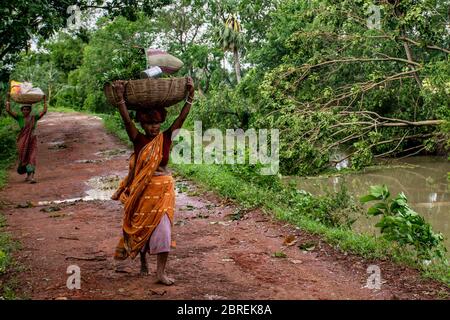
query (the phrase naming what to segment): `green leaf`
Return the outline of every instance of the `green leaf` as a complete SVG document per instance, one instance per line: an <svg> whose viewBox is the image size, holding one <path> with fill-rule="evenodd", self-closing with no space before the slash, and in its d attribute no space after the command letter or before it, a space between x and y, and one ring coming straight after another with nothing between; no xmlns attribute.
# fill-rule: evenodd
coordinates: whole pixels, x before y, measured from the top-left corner
<svg viewBox="0 0 450 320"><path fill-rule="evenodd" d="M372 207L370 208L369 208L367 212L369 215L376 216L384 213L382 212L384 211L379 210L378 208Z"/></svg>
<svg viewBox="0 0 450 320"><path fill-rule="evenodd" d="M378 203L368 209L368 214L374 216L382 214L386 212L387 212L387 207L385 203Z"/></svg>
<svg viewBox="0 0 450 320"><path fill-rule="evenodd" d="M378 198L370 194L369 195L363 196L360 198L360 202L362 203L366 203L370 201L379 200Z"/></svg>
<svg viewBox="0 0 450 320"><path fill-rule="evenodd" d="M382 200L387 199L390 195L386 185L376 185L370 187L370 194L375 197L377 198L375 199Z"/></svg>

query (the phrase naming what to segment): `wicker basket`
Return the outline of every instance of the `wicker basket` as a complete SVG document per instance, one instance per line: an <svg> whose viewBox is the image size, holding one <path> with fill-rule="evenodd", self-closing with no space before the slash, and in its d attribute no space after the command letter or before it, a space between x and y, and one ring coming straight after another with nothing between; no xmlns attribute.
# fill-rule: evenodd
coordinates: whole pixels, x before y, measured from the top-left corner
<svg viewBox="0 0 450 320"><path fill-rule="evenodd" d="M130 80L126 81L124 97L128 108L136 110L144 108L167 107L171 106L186 98L187 90L186 86L187 82L187 78L177 78L155 79L147 78L149 79ZM109 103L115 106L117 106L120 100L117 96L112 84L107 84L104 88L105 95Z"/></svg>
<svg viewBox="0 0 450 320"><path fill-rule="evenodd" d="M11 99L17 103L25 105L29 105L34 104L40 102L43 98L44 96L40 94L27 93L25 94L15 94L11 95Z"/></svg>

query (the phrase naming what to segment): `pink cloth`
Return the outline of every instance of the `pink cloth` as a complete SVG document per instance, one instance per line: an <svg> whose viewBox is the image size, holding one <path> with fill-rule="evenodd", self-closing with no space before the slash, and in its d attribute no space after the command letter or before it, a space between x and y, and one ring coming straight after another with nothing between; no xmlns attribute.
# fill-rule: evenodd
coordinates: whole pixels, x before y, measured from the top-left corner
<svg viewBox="0 0 450 320"><path fill-rule="evenodd" d="M151 235L147 244L143 247L142 252L148 250L149 254L156 254L170 251L171 241L171 225L170 220L167 214L162 217L160 222Z"/></svg>

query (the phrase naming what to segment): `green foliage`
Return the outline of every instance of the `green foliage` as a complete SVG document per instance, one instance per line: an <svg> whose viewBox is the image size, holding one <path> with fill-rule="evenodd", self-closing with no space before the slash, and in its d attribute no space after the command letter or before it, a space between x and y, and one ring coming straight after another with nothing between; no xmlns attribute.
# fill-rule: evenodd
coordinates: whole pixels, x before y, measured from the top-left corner
<svg viewBox="0 0 450 320"><path fill-rule="evenodd" d="M137 21L142 13L150 17L154 15L159 8L169 5L174 1L170 0L143 0L139 1L121 0L112 0L107 2L100 0L94 0L98 5L102 5L107 12L108 16L112 18L121 16L125 18L130 21ZM90 6L92 1L78 1L80 4L80 8L82 9Z"/></svg>
<svg viewBox="0 0 450 320"><path fill-rule="evenodd" d="M369 194L361 198L361 202L379 201L368 209L368 214L374 216L381 215L381 220L375 225L380 229L381 233L387 240L397 242L400 246L407 247L411 246L416 250L418 258L430 260L436 258L441 259L445 259L446 248L442 245L443 239L442 233L434 233L430 224L426 222L424 218L411 209L408 204L406 196L401 192L397 197L390 199L390 193L385 185L379 185L377 186L371 186Z"/></svg>
<svg viewBox="0 0 450 320"><path fill-rule="evenodd" d="M88 110L104 113L113 111L112 107L107 104L105 99L101 98L105 82L120 79L125 80L131 78L135 78L139 71L145 70L145 55L141 49L146 48L151 44L154 39L152 32L153 26L149 18L141 14L136 21L130 22L122 17L117 17L112 22L104 19L99 21L99 29L91 35L89 43L86 46L83 53L83 62L74 75L71 80L71 85L76 87L77 94L82 96L84 100L89 98L89 102L84 102L82 106ZM139 45L139 49L134 47Z"/></svg>
<svg viewBox="0 0 450 320"><path fill-rule="evenodd" d="M82 38L67 33L61 32L57 35L55 40L44 44L44 48L45 48L49 51L50 59L58 70L65 74L67 74L71 71L75 69L82 64L83 55L83 51L86 44Z"/></svg>
<svg viewBox="0 0 450 320"><path fill-rule="evenodd" d="M411 128L392 125L384 127L383 123L402 121L418 121L432 119L448 120L449 104L448 93L448 54L431 46L447 48L449 36L445 28L445 5L439 1L404 2L400 5L381 4L383 30L368 29L364 22L367 18L365 13L372 1L305 1L293 0L282 2L270 16L271 26L267 28L266 40L260 48L248 53L248 57L255 65L254 72L248 72L243 81L251 82L252 110L257 110L251 124L258 127L278 127L281 132L281 169L284 174L316 174L326 169L336 147L345 149L353 169L360 169L372 163L375 157L383 155L389 156L402 155L423 151L445 153L444 141L449 141L448 121L441 126L424 126ZM407 65L404 44L409 45L423 86L418 85ZM246 99L247 95L242 94L235 99ZM425 13L431 19L422 19ZM420 32L413 22L415 18ZM410 40L401 40L400 35Z"/></svg>
<svg viewBox="0 0 450 320"><path fill-rule="evenodd" d="M101 112L105 111L103 106L107 105L106 99L104 93L100 91L96 91L92 92L88 92L83 104L83 108L84 110L88 110L92 112Z"/></svg>
<svg viewBox="0 0 450 320"><path fill-rule="evenodd" d="M11 239L10 238L8 234L3 231L5 222L4 216L0 215L0 275L4 274L6 271L11 262L11 257L10 255L13 248Z"/></svg>
<svg viewBox="0 0 450 320"><path fill-rule="evenodd" d="M261 175L261 170L264 166L258 163L254 165L249 164L229 165L225 165L223 170L225 170L231 173L238 178L251 183L259 186L265 188L275 191L276 190L283 191L283 186L280 179L279 175Z"/></svg>
<svg viewBox="0 0 450 320"><path fill-rule="evenodd" d="M16 155L16 135L18 132L18 127L13 119L0 116L0 149L2 150L0 154L0 189L5 185L7 176L7 170L15 159Z"/></svg>
<svg viewBox="0 0 450 320"><path fill-rule="evenodd" d="M117 0L103 4L108 15L100 18L93 30L61 34L43 43L48 52L22 54L13 74L23 77L33 74L34 81L45 89L52 88L52 104L104 113L115 112L102 96L104 82L135 77L145 68L145 57L142 50L150 46L167 50L185 62L180 74L193 76L198 89L198 97L188 124L192 126L194 120L201 120L206 128L276 128L280 130L280 168L282 173L304 175L321 173L334 165L334 153L338 150L344 153L353 169L358 170L372 164L378 156L403 156L422 152L446 154L450 145L449 58L446 52L449 41L445 18L449 0L409 1L393 4L381 3L382 30L369 29L366 24L368 8L372 1L296 0L274 1L264 0L188 1L143 1L141 9L136 4ZM388 125L402 121L412 122L436 119L445 120L441 125L405 126ZM243 65L243 79L239 82L230 67L236 60ZM223 48L233 51L237 48L241 57L223 53ZM408 65L405 44L409 49L414 61ZM416 67L420 85L410 70Z"/></svg>
<svg viewBox="0 0 450 320"><path fill-rule="evenodd" d="M0 82L7 82L9 74L10 63L17 61L17 54L22 50L28 47L29 41L32 37L42 37L46 38L52 35L53 32L66 24L67 12L67 7L73 4L73 1L67 0L57 1L53 0L45 1L36 1L32 3L24 0L16 1L2 1L0 5L0 15L2 18L0 21Z"/></svg>
<svg viewBox="0 0 450 320"><path fill-rule="evenodd" d="M218 35L217 34L218 41L224 50L231 51L238 50L243 47L244 39L241 33L241 27L239 21L235 15L230 15L224 23L223 27L217 31Z"/></svg>
<svg viewBox="0 0 450 320"><path fill-rule="evenodd" d="M131 21L137 21L142 14L142 12L149 17L153 16L156 10L170 4L172 0L144 0L140 1L118 0L114 0L105 2L100 0L79 0L75 1L71 0L54 0L29 2L24 0L19 0L15 1L2 1L0 5L0 14L2 18L0 21L0 82L7 82L9 75L11 63L15 63L18 59L18 53L24 49L29 49L29 40L38 38L43 39L48 39L56 31L67 26L68 20L72 14L67 10L71 6L76 5L82 10L86 10L95 6L101 8L106 15L110 18L122 16ZM83 29L77 33L83 34ZM70 67L64 63L65 67Z"/></svg>
<svg viewBox="0 0 450 320"><path fill-rule="evenodd" d="M64 81L64 74L56 67L55 63L51 60L51 56L49 54L37 53L31 53L27 55L23 55L20 61L15 66L15 68L11 75L11 80L24 81L32 82L34 87L39 87L46 93L49 103L51 103L54 93L58 91Z"/></svg>
<svg viewBox="0 0 450 320"><path fill-rule="evenodd" d="M305 216L328 227L339 228L345 228L350 229L352 224L356 221L356 215L357 207L345 188L342 188L339 192L320 197L313 196L313 195L302 190L299 190L295 188L290 191L289 203L292 210L299 215Z"/></svg>
<svg viewBox="0 0 450 320"><path fill-rule="evenodd" d="M12 280L8 277L7 273L12 270L15 266L12 256L13 251L19 247L18 243L12 240L10 234L4 231L4 227L6 223L4 216L0 212L0 300L10 300L16 298L13 287L16 287Z"/></svg>

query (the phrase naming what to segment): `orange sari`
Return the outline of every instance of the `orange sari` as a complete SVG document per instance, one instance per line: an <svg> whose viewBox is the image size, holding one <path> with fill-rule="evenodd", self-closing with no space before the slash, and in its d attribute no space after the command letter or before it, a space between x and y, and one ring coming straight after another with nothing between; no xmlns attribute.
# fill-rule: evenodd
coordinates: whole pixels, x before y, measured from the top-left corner
<svg viewBox="0 0 450 320"><path fill-rule="evenodd" d="M167 214L172 225L173 221L175 200L174 183L172 176L153 176L160 163L162 158L162 154L163 134L161 133L145 146L140 152L136 162L134 154L130 159L130 170L128 175L121 183L119 188L112 198L115 200L119 199L124 205L123 234L116 248L115 259L119 260L123 260L129 257L134 258L146 243L160 222L162 217Z"/></svg>

